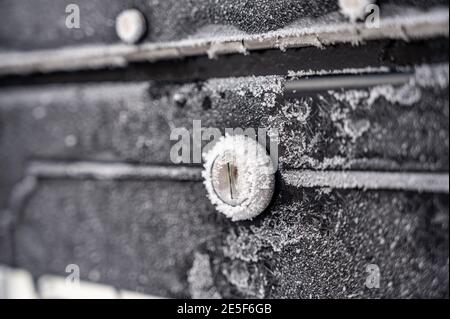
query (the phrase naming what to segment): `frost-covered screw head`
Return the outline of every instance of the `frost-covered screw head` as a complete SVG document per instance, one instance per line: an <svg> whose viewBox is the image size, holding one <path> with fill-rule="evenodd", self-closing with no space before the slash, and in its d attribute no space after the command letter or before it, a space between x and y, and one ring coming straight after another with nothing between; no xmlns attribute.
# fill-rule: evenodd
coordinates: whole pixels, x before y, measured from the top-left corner
<svg viewBox="0 0 450 319"><path fill-rule="evenodd" d="M138 42L142 37L145 33L147 28L146 23L145 17L141 12L136 9L129 9L122 12L117 16L115 25L117 34L122 41L129 44L133 44Z"/></svg>
<svg viewBox="0 0 450 319"><path fill-rule="evenodd" d="M366 13L366 7L371 4L372 4L376 1L373 0L339 0L339 4L341 12L346 16L353 22L364 17Z"/></svg>
<svg viewBox="0 0 450 319"><path fill-rule="evenodd" d="M260 144L248 136L237 135L222 137L208 153L204 154L205 162L203 174L205 185L211 202L215 205L217 210L233 220L233 221L251 219L263 212L270 202L273 194L275 182L274 171L271 158Z"/></svg>

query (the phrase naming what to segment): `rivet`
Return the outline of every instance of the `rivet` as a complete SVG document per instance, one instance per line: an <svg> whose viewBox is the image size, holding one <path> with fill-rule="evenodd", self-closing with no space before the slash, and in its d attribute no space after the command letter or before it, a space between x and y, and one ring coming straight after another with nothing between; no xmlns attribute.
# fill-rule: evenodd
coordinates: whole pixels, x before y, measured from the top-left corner
<svg viewBox="0 0 450 319"><path fill-rule="evenodd" d="M64 141L66 146L71 148L72 147L76 146L77 142L77 140L76 136L72 135L67 135L69 136L66 136Z"/></svg>
<svg viewBox="0 0 450 319"><path fill-rule="evenodd" d="M124 42L129 44L133 44L138 42L142 38L145 33L147 29L145 16L141 12L136 9L129 9L122 12L117 16L115 25L117 34L120 39Z"/></svg>
<svg viewBox="0 0 450 319"><path fill-rule="evenodd" d="M206 188L210 199L218 211L234 221L250 219L258 215L266 209L270 202L273 194L275 182L274 170L270 156L266 152L265 148L253 139L249 137L241 135L231 136L222 137L208 153L204 154L205 161L203 175Z"/></svg>

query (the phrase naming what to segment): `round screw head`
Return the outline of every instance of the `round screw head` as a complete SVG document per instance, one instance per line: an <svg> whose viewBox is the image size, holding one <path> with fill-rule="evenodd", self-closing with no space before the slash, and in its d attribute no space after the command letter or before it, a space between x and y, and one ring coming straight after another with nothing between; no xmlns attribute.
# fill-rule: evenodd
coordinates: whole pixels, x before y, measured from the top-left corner
<svg viewBox="0 0 450 319"><path fill-rule="evenodd" d="M117 16L115 25L117 34L122 41L129 44L133 44L138 42L142 38L145 33L147 29L145 17L141 12L136 9L129 9L122 12Z"/></svg>
<svg viewBox="0 0 450 319"><path fill-rule="evenodd" d="M264 211L269 204L273 194L275 182L274 169L272 165L272 160L263 147L253 139L246 136L239 135L222 137L208 153L204 154L205 162L203 174L204 181L210 200L215 205L217 210L233 220L233 221L251 219Z"/></svg>

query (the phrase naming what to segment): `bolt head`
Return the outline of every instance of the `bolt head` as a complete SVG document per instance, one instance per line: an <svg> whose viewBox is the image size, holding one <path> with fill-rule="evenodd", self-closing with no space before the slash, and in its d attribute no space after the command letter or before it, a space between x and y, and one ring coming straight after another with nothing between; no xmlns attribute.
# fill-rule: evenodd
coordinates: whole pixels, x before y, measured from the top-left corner
<svg viewBox="0 0 450 319"><path fill-rule="evenodd" d="M234 221L240 220L251 219L258 215L266 209L272 198L274 190L275 181L274 170L271 159L264 147L250 137L239 135L231 136L222 137L208 153L204 154L205 162L203 174L205 185L210 199L218 211Z"/></svg>
<svg viewBox="0 0 450 319"><path fill-rule="evenodd" d="M115 25L117 34L120 39L124 42L130 44L134 44L138 42L142 38L145 33L147 29L146 20L143 14L139 11L135 9L129 9L122 12L117 16Z"/></svg>

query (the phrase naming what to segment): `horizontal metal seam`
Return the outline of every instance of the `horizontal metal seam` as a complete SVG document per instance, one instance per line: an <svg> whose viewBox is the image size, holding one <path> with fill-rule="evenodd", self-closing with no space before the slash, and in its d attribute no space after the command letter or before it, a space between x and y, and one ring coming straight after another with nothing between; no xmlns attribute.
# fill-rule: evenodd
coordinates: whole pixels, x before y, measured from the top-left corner
<svg viewBox="0 0 450 319"><path fill-rule="evenodd" d="M444 12L429 12L399 19L391 18L382 19L379 28L368 28L363 24L355 24L345 23L322 26L315 29L295 29L274 31L262 34L227 37L223 37L219 39L210 39L182 40L177 42L161 43L149 43L136 46L120 44L105 46L68 47L55 50L34 51L29 53L13 52L0 54L0 75L17 74L26 74L37 72L70 71L85 69L97 69L107 67L124 67L130 62L156 61L190 56L207 55L212 58L222 54L246 54L248 51L277 48L281 49L329 45L339 43L360 43L366 41L384 39L399 39L404 40L429 38L449 35L449 26L448 15Z"/></svg>
<svg viewBox="0 0 450 319"><path fill-rule="evenodd" d="M384 190L398 190L424 192L449 193L449 173L434 173L426 172L422 173L414 172L390 172L368 171L332 171L290 170L282 172L282 177L286 184L293 186L309 188L316 187L324 187L342 189Z"/></svg>
<svg viewBox="0 0 450 319"><path fill-rule="evenodd" d="M391 172L369 171L326 171L304 170L286 170L281 172L281 176L284 182L292 186L303 188L324 187L340 189L389 190L400 190L426 192L449 193L449 173L417 172ZM60 179L85 179L108 180L155 180L198 181L202 180L200 167L151 165L137 165L121 163L81 162L65 163L67 162L37 161L28 165L27 175L37 178Z"/></svg>

